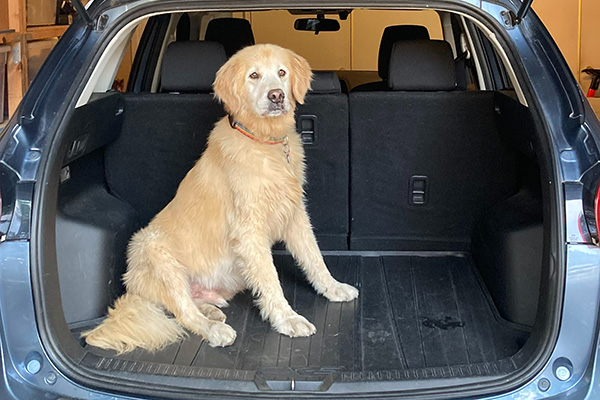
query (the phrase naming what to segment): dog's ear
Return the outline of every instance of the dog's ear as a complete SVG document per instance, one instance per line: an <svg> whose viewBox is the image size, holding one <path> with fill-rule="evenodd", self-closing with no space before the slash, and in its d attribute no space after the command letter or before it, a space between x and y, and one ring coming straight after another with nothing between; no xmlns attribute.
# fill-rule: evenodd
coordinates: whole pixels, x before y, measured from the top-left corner
<svg viewBox="0 0 600 400"><path fill-rule="evenodd" d="M295 101L300 104L304 104L304 99L305 95L310 88L312 73L309 63L302 57L290 51L290 79L291 93Z"/></svg>
<svg viewBox="0 0 600 400"><path fill-rule="evenodd" d="M240 110L242 106L240 96L235 93L242 93L243 75L240 75L240 67L235 56L228 61L218 70L213 86L214 94L217 99L224 104L227 111L232 114L237 114Z"/></svg>

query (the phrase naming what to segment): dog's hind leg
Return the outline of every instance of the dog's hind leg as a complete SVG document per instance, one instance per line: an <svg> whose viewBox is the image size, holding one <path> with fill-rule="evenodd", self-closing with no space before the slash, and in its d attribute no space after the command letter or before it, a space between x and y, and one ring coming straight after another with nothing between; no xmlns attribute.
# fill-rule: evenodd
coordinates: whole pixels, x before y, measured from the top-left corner
<svg viewBox="0 0 600 400"><path fill-rule="evenodd" d="M196 306L204 316L213 321L225 322L226 316L218 307L214 305L201 300L201 299L194 298L194 302Z"/></svg>
<svg viewBox="0 0 600 400"><path fill-rule="evenodd" d="M283 238L289 251L298 262L301 268L316 291L324 296L329 300L335 302L350 301L358 297L359 291L352 286L335 280L327 268L322 256L315 237L307 214L304 205L300 205L295 211L284 232Z"/></svg>
<svg viewBox="0 0 600 400"><path fill-rule="evenodd" d="M213 320L204 315L194 302L191 291L187 269L174 258L165 247L155 237L142 243L133 241L128 253L129 261L129 271L123 276L128 291L151 297L165 306L174 316L177 322L185 328L205 338L212 347L219 347L231 345L235 341L236 332L228 325L219 320Z"/></svg>

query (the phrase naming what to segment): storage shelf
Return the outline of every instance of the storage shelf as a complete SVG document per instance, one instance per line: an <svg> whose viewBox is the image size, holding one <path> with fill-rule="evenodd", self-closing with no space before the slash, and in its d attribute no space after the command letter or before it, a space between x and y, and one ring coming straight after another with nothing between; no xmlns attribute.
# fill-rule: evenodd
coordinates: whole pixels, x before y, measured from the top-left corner
<svg viewBox="0 0 600 400"><path fill-rule="evenodd" d="M26 39L29 41L36 40L40 40L50 38L58 37L63 35L69 25L53 25L51 26L27 27L26 33Z"/></svg>
<svg viewBox="0 0 600 400"><path fill-rule="evenodd" d="M29 82L28 67L30 55L29 54L30 45L34 44L38 45L39 41L59 37L63 35L68 27L67 25L27 26L27 0L0 0L3 17L5 8L8 12L6 20L9 30L4 30L0 31L0 45L5 45L10 46L11 50L8 55L12 62L7 63L6 81L6 85L8 93L8 105L9 115L13 113L16 109L28 87Z"/></svg>
<svg viewBox="0 0 600 400"><path fill-rule="evenodd" d="M17 39L17 34L13 31L3 31L1 32L0 33L0 45L6 44L10 44L12 42Z"/></svg>

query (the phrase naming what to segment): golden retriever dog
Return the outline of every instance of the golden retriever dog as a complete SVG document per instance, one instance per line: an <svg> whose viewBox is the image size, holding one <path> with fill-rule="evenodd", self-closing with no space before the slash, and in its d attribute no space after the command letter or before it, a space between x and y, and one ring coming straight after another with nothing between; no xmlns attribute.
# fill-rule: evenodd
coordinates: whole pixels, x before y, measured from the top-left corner
<svg viewBox="0 0 600 400"><path fill-rule="evenodd" d="M174 198L151 222L132 237L127 250L127 270L123 278L127 293L117 300L101 325L83 334L88 344L122 353L138 347L154 351L186 335L184 328L204 338L212 346L229 346L235 341L236 333L225 321L225 315L219 308L238 292L251 289L263 319L268 321L277 332L292 337L303 337L315 334L315 326L293 310L284 296L271 253L273 242L283 240L316 291L332 302L350 301L358 297L358 289L333 279L323 260L306 211L303 190L305 175L304 153L299 134L295 130L294 110L297 103L302 104L313 74L307 61L289 50L273 45L256 45L242 49L219 69L214 84L215 96L223 103L228 116L217 122L209 138L206 150L181 183Z"/></svg>

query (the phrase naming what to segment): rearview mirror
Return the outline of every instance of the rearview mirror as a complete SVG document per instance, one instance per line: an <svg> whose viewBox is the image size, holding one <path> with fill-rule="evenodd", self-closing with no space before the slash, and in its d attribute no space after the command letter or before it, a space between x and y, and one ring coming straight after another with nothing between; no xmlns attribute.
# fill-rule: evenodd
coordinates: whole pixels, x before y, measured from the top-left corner
<svg viewBox="0 0 600 400"><path fill-rule="evenodd" d="M294 21L294 29L302 31L312 31L316 34L322 31L338 31L340 28L339 22L335 19L315 18L301 18Z"/></svg>

